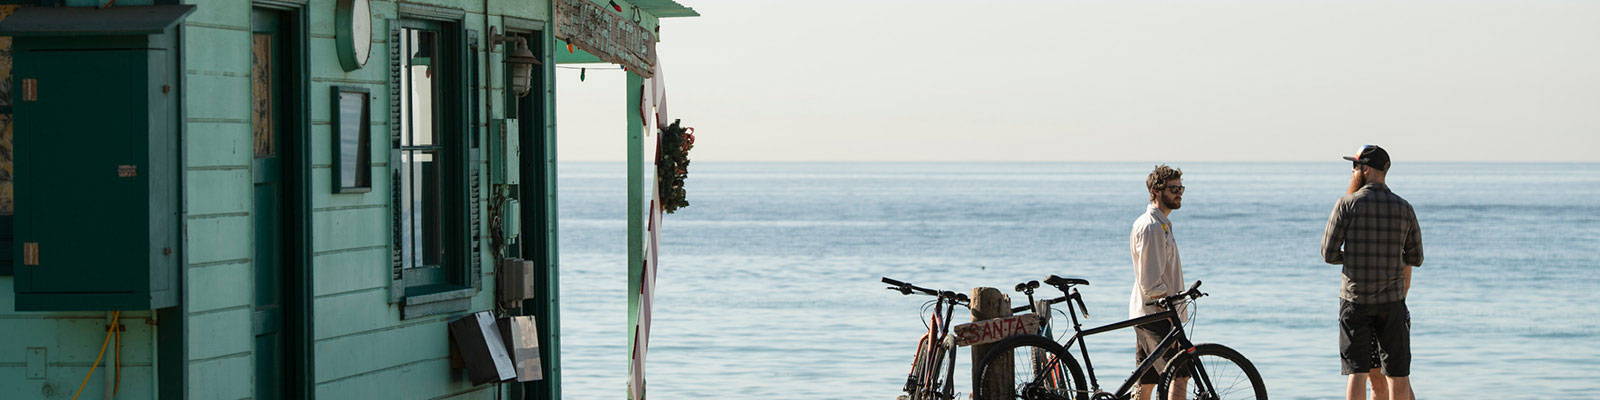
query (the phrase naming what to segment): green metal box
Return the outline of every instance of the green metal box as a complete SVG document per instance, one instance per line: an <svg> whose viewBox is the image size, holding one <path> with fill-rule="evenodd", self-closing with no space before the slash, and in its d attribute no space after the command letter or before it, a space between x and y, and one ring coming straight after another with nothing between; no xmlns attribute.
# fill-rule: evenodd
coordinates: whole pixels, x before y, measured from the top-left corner
<svg viewBox="0 0 1600 400"><path fill-rule="evenodd" d="M163 308L177 305L181 210L179 186L177 59L174 29L169 23L155 33L95 35L78 32L62 35L19 35L14 38L14 104L15 274L15 302L17 310L139 310Z"/></svg>
<svg viewBox="0 0 1600 400"><path fill-rule="evenodd" d="M519 185L520 179L518 172L520 149L518 130L518 121L514 119L496 119L491 122L490 159L490 174L492 183L498 185Z"/></svg>

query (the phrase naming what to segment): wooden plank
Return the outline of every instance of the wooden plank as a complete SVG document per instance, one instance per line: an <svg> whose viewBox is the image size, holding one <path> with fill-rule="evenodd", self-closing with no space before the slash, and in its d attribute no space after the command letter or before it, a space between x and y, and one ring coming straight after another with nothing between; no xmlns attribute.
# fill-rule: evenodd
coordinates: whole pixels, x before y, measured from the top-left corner
<svg viewBox="0 0 1600 400"><path fill-rule="evenodd" d="M201 5L181 22L188 24L227 25L236 26L249 26L251 7L233 6ZM189 3L205 3L202 1L192 1Z"/></svg>
<svg viewBox="0 0 1600 400"><path fill-rule="evenodd" d="M249 125L244 123L188 122L186 129L188 133L184 138L185 168L204 167L217 167L248 166L250 161Z"/></svg>
<svg viewBox="0 0 1600 400"><path fill-rule="evenodd" d="M189 379L188 399L237 399L249 398L254 395L254 359L250 354L190 362L187 371ZM192 341L203 340L203 336L199 337L191 336Z"/></svg>
<svg viewBox="0 0 1600 400"><path fill-rule="evenodd" d="M252 256L249 242L242 239L251 237L251 219L246 215L187 219L187 236L186 251L188 255L188 263L193 264L227 260L246 259Z"/></svg>
<svg viewBox="0 0 1600 400"><path fill-rule="evenodd" d="M386 290L374 290L316 298L314 302L315 312L313 325L315 332L314 337L319 340L337 336L377 329L396 324L399 320L398 306L387 302L388 294Z"/></svg>
<svg viewBox="0 0 1600 400"><path fill-rule="evenodd" d="M252 304L253 289L251 283L254 278L253 263L246 261L190 268L186 270L188 285L188 290L185 296L189 304L188 308L189 312L201 312L231 307L243 306Z"/></svg>
<svg viewBox="0 0 1600 400"><path fill-rule="evenodd" d="M227 76L200 74L191 74L187 76L188 92L199 95L184 96L186 111L185 118L196 119L242 119L248 121L250 114L250 82L248 75L238 76Z"/></svg>
<svg viewBox="0 0 1600 400"><path fill-rule="evenodd" d="M637 75L648 78L653 76L656 59L654 48L656 37L648 28L624 17L624 13L587 0L553 0L555 37L593 54L603 60L620 65Z"/></svg>
<svg viewBox="0 0 1600 400"><path fill-rule="evenodd" d="M0 399L70 399L89 367L85 364L81 366L50 365L45 370L46 374L44 378L32 378L28 376L28 368L23 366L0 366ZM136 366L124 364L121 370L122 380L118 399L136 399L153 398L154 388L153 369L147 364ZM80 398L85 399L97 399L110 398L109 394L103 392L110 386L101 379L106 367L102 365L95 370L93 380L84 390Z"/></svg>
<svg viewBox="0 0 1600 400"><path fill-rule="evenodd" d="M957 336L956 341L957 346L981 345L995 342L1016 335L1024 335L1035 334L1039 331L1041 324L1041 317L1036 314L1025 314L1016 316L977 321L955 326L954 330Z"/></svg>
<svg viewBox="0 0 1600 400"><path fill-rule="evenodd" d="M385 207L359 208L314 211L312 229L316 234L313 239L315 243L313 247L314 252L384 245L390 240L390 233L385 223L390 211ZM328 191L328 186L312 188L315 190Z"/></svg>
<svg viewBox="0 0 1600 400"><path fill-rule="evenodd" d="M183 37L185 71L211 71L226 72L238 77L247 77L250 69L250 48L241 44L248 43L249 29L225 29L217 27L188 25L184 28L188 31ZM205 98L210 92L198 91L192 86L188 86L185 91L200 96L184 96ZM210 9L244 8L248 14L248 7L217 7L209 6L198 8L203 10ZM241 105L236 108L240 116L244 115L248 107ZM238 23L242 27L248 27L248 19Z"/></svg>
<svg viewBox="0 0 1600 400"><path fill-rule="evenodd" d="M997 289L989 287L980 287L972 289L971 304L972 317L974 321L982 321L1011 315L1010 298ZM991 384L985 392L996 393L1005 393L1012 385L1013 376L1011 368L1013 361L1010 354L1003 354L991 364L998 367L989 371L989 377L986 381ZM977 345L971 347L972 373L973 383L972 387L976 388L981 367L980 362L993 346L989 345Z"/></svg>
<svg viewBox="0 0 1600 400"><path fill-rule="evenodd" d="M186 327L191 340L188 344L188 353L191 360L199 360L253 351L253 311L251 306L188 316Z"/></svg>
<svg viewBox="0 0 1600 400"><path fill-rule="evenodd" d="M317 354L316 381L321 382L333 381L404 364L449 356L448 332L444 320L393 329L320 341L316 342L315 349Z"/></svg>
<svg viewBox="0 0 1600 400"><path fill-rule="evenodd" d="M312 295L317 296L354 291L363 289L386 288L389 283L389 253L386 247L381 246L354 251L333 253L314 256L313 280L315 287Z"/></svg>
<svg viewBox="0 0 1600 400"><path fill-rule="evenodd" d="M353 71L345 71L338 62L314 62L309 65L314 79L340 79L373 82L386 82L389 77L386 57L388 50L387 36L375 31L368 65ZM313 37L308 41L311 60L338 60L335 39L326 37ZM388 90L385 84L362 84L342 82L338 85L362 85L373 91L373 119L378 120L387 120L387 96ZM330 111L329 100L326 96L318 97L313 94L312 114L314 120L325 121Z"/></svg>
<svg viewBox="0 0 1600 400"><path fill-rule="evenodd" d="M314 168L310 171L312 176L311 187L315 189L311 194L315 207L340 207L385 206L390 196L389 189L392 181L388 177L388 170L383 165L374 165L373 172L372 190L364 193L356 193L336 194L332 193L332 168L319 166ZM373 161L374 163L387 162L388 155L383 155L381 159ZM381 225L374 229L381 229L387 227L387 221L377 221ZM387 133L383 131L381 138L373 138L387 141ZM317 251L334 250L336 249L320 249ZM386 231L381 235L388 236ZM380 152L387 153L384 149ZM385 212L386 218L389 213Z"/></svg>
<svg viewBox="0 0 1600 400"><path fill-rule="evenodd" d="M201 190L186 190L187 213L191 215L201 215L248 212L253 201L249 169L224 169L222 170L196 170L184 171L188 186L195 188L205 188Z"/></svg>
<svg viewBox="0 0 1600 400"><path fill-rule="evenodd" d="M316 391L316 398L323 399L426 399L470 390L473 385L465 379L458 379L459 372L450 367L448 358L440 358L405 364L329 382L318 383Z"/></svg>

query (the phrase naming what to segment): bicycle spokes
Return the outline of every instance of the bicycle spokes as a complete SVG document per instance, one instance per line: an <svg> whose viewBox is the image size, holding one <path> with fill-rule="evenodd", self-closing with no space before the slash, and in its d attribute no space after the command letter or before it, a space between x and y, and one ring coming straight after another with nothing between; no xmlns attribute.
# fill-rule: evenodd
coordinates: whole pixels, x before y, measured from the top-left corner
<svg viewBox="0 0 1600 400"><path fill-rule="evenodd" d="M1255 399L1256 395L1249 376L1239 365L1231 361L1215 355L1203 355L1191 359L1190 376L1185 398L1198 400L1241 399Z"/></svg>

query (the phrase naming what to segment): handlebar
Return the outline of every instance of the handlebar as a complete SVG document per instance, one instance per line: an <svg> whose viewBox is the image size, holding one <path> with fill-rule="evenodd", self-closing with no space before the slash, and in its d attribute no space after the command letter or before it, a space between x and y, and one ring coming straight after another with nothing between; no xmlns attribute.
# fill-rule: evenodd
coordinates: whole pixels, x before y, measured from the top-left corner
<svg viewBox="0 0 1600 400"><path fill-rule="evenodd" d="M1187 289L1179 293L1155 300L1147 301L1144 305L1159 306L1165 308L1169 308L1178 302L1188 299L1192 300L1209 295L1197 290L1201 285L1201 281L1197 280Z"/></svg>
<svg viewBox="0 0 1600 400"><path fill-rule="evenodd" d="M937 297L952 299L959 303L966 303L970 301L967 295L950 291L941 291L920 287L904 282L885 277L881 278L882 283L892 285L885 289L898 291L903 295L910 295L914 292Z"/></svg>

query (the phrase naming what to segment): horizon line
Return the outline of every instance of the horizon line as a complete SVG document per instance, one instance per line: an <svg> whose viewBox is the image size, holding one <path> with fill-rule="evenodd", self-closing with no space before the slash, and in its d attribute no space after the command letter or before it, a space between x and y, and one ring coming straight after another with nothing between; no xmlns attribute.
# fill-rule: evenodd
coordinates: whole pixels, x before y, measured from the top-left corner
<svg viewBox="0 0 1600 400"><path fill-rule="evenodd" d="M1322 163L1325 161L1311 160L1169 160L1165 161L1135 160L1058 160L1051 161L1031 160L861 160L691 160L692 162L713 163L1002 163L1025 164L1074 163L1164 163L1170 164L1181 163ZM1600 160L1587 161L1573 160L1549 160L1529 161L1507 160L1488 161L1480 160L1418 160L1400 162L1399 164L1420 163L1425 164L1476 163L1503 164L1600 164ZM566 160L558 159L557 162L600 163L624 163L628 160ZM1349 161L1335 159L1330 163L1345 163Z"/></svg>

